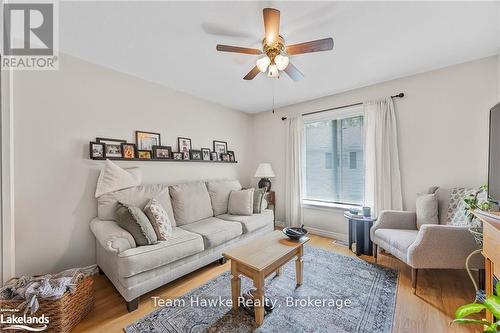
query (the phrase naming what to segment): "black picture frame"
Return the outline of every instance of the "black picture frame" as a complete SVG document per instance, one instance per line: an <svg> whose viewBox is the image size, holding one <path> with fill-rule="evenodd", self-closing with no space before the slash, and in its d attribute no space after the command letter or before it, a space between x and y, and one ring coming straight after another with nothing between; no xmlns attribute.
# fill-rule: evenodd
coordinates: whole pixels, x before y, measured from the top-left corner
<svg viewBox="0 0 500 333"><path fill-rule="evenodd" d="M99 158L106 158L106 147L105 143L95 142L91 141L90 143L89 141L89 154L90 158L94 159ZM102 147L98 150L94 150L94 146L99 146Z"/></svg>
<svg viewBox="0 0 500 333"><path fill-rule="evenodd" d="M189 152L192 148L192 143L190 138L182 137L178 137L177 140L178 148L178 152L185 153L187 153L187 157L189 157ZM189 145L185 147L184 142L186 143L189 142ZM183 156L186 157L186 154Z"/></svg>
<svg viewBox="0 0 500 333"><path fill-rule="evenodd" d="M219 159L217 152L211 152L210 155L212 161L218 161Z"/></svg>
<svg viewBox="0 0 500 333"><path fill-rule="evenodd" d="M164 146L156 145L152 147L153 157L153 158L158 159L171 159L172 157L172 150L171 146Z"/></svg>
<svg viewBox="0 0 500 333"><path fill-rule="evenodd" d="M201 148L202 158L203 160L207 161L211 160L211 150L208 148Z"/></svg>
<svg viewBox="0 0 500 333"><path fill-rule="evenodd" d="M161 137L160 133L136 130L135 133L137 148L137 150L151 150L152 152L152 147L156 145L156 146L160 146L161 144ZM143 142L146 138L155 138L157 142L151 142L147 143ZM140 137L143 135L145 137Z"/></svg>
<svg viewBox="0 0 500 333"><path fill-rule="evenodd" d="M175 160L183 160L184 154L181 152L172 152L172 159Z"/></svg>
<svg viewBox="0 0 500 333"><path fill-rule="evenodd" d="M221 160L224 162L230 162L230 155L226 153L221 153L220 156L221 156Z"/></svg>
<svg viewBox="0 0 500 333"><path fill-rule="evenodd" d="M219 159L222 160L221 154L226 153L227 153L227 142L223 141L215 140L213 140L213 151L218 153ZM220 146L224 146L224 150L222 152L219 148Z"/></svg>
<svg viewBox="0 0 500 333"><path fill-rule="evenodd" d="M235 156L234 151L229 151L228 149L227 154L231 155L230 156L230 161L232 162L236 161L235 158Z"/></svg>
<svg viewBox="0 0 500 333"><path fill-rule="evenodd" d="M136 144L132 143L121 143L122 157L122 158L127 159L133 159L137 157L137 151ZM132 149L132 156L128 155L129 152L130 154L130 149Z"/></svg>
<svg viewBox="0 0 500 333"><path fill-rule="evenodd" d="M96 140L97 143L105 143L105 154L107 158L122 158L123 156L121 147L121 143L126 143L127 141L126 140L118 139L107 138L97 137Z"/></svg>
<svg viewBox="0 0 500 333"><path fill-rule="evenodd" d="M137 158L142 159L152 159L152 150L139 150L138 148L137 153Z"/></svg>
<svg viewBox="0 0 500 333"><path fill-rule="evenodd" d="M201 150L195 150L191 149L189 152L190 161L191 160L202 160L202 154Z"/></svg>

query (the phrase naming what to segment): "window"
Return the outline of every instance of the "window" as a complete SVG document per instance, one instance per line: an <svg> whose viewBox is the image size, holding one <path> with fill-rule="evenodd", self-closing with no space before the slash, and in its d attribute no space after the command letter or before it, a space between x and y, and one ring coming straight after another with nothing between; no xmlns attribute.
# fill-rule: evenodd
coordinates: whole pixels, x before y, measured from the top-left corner
<svg viewBox="0 0 500 333"><path fill-rule="evenodd" d="M305 125L304 135L305 139L304 180L304 199L310 201L317 201L344 204L359 205L363 204L364 190L364 184L363 117L361 107L350 107L304 117Z"/></svg>

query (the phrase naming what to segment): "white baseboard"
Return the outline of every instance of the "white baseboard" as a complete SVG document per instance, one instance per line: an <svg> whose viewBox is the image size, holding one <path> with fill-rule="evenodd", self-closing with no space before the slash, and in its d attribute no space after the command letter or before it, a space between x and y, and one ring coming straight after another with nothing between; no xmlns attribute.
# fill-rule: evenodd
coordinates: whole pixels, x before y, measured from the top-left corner
<svg viewBox="0 0 500 333"><path fill-rule="evenodd" d="M348 240L347 234L338 233L324 230L316 228L305 226L306 229L312 234L318 235L339 240L346 241Z"/></svg>

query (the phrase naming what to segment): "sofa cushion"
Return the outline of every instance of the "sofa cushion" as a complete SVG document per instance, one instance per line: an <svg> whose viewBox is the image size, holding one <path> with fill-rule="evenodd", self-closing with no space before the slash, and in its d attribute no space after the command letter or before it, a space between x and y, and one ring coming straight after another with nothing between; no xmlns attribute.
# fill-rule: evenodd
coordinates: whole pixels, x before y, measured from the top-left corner
<svg viewBox="0 0 500 333"><path fill-rule="evenodd" d="M209 194L205 182L191 182L170 186L169 188L172 206L177 226L181 226L213 216L213 212Z"/></svg>
<svg viewBox="0 0 500 333"><path fill-rule="evenodd" d="M170 220L166 211L159 201L153 198L148 203L144 209L144 213L146 214L152 225L154 229L159 241L165 240L171 235L172 231L172 224Z"/></svg>
<svg viewBox="0 0 500 333"><path fill-rule="evenodd" d="M241 185L238 180L216 180L214 181L209 181L206 183L207 187L210 197L214 216L215 216L227 213L228 209L228 205L229 195L233 190L241 190Z"/></svg>
<svg viewBox="0 0 500 333"><path fill-rule="evenodd" d="M232 191L229 196L228 213L234 215L253 215L254 189L251 189L235 191Z"/></svg>
<svg viewBox="0 0 500 333"><path fill-rule="evenodd" d="M141 172L139 168L125 169L122 168L117 165L109 160L106 160L105 166L101 171L97 181L95 196L97 198L104 194L131 187L140 185L142 180L142 176Z"/></svg>
<svg viewBox="0 0 500 333"><path fill-rule="evenodd" d="M118 254L118 269L119 277L124 278L128 277L168 264L186 257L203 251L204 247L203 240L201 236L197 234L189 232L179 227L173 227L172 234L166 241L161 241L154 245L143 246L129 249Z"/></svg>
<svg viewBox="0 0 500 333"><path fill-rule="evenodd" d="M155 244L158 240L155 231L148 218L140 208L134 206L130 206L119 204L117 208L117 221L119 226L127 231L131 234L135 241L138 246Z"/></svg>
<svg viewBox="0 0 500 333"><path fill-rule="evenodd" d="M105 194L98 198L98 217L102 220L116 220L116 210L118 202L144 209L147 203L154 197L162 206L166 211L173 227L176 224L172 209L168 186L164 184L152 184L150 185L143 185L134 187Z"/></svg>
<svg viewBox="0 0 500 333"><path fill-rule="evenodd" d="M210 217L197 222L184 225L181 228L194 233L200 234L203 238L206 249L214 247L239 236L242 234L242 225L237 222L227 221L214 217Z"/></svg>
<svg viewBox="0 0 500 333"><path fill-rule="evenodd" d="M274 223L273 210L263 209L261 213L248 216L238 215L225 214L218 216L218 218L229 221L233 221L238 222L242 224L244 234L249 233L264 227L268 225L273 225Z"/></svg>
<svg viewBox="0 0 500 333"><path fill-rule="evenodd" d="M373 241L380 246L385 250L392 254L404 262L407 262L407 250L411 244L415 241L419 230L393 229L377 229L374 234Z"/></svg>
<svg viewBox="0 0 500 333"><path fill-rule="evenodd" d="M438 203L436 195L433 193L431 194L422 194L417 196L416 201L416 217L417 229L419 229L422 225L427 224L439 224L438 213Z"/></svg>

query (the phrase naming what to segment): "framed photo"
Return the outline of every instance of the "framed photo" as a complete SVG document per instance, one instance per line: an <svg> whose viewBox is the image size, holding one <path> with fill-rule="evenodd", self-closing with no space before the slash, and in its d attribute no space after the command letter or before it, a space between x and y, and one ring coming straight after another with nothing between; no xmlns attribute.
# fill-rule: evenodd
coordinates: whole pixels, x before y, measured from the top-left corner
<svg viewBox="0 0 500 333"><path fill-rule="evenodd" d="M123 158L128 159L132 159L136 157L136 145L132 143L121 143L121 146Z"/></svg>
<svg viewBox="0 0 500 333"><path fill-rule="evenodd" d="M172 158L175 160L183 160L184 158L184 154L181 152L173 152L172 154Z"/></svg>
<svg viewBox="0 0 500 333"><path fill-rule="evenodd" d="M105 143L94 142L90 142L89 144L90 156L92 158L105 158L106 156L105 147Z"/></svg>
<svg viewBox="0 0 500 333"><path fill-rule="evenodd" d="M161 146L160 135L161 134L157 133L141 131L136 131L136 137L137 149L140 150L148 150L152 151L152 147L155 146Z"/></svg>
<svg viewBox="0 0 500 333"><path fill-rule="evenodd" d="M171 159L171 153L172 151L171 146L162 146L154 145L152 148L153 153L153 157L157 159Z"/></svg>
<svg viewBox="0 0 500 333"><path fill-rule="evenodd" d="M151 159L152 157L152 151L150 150L137 150L138 154L138 158L143 159Z"/></svg>
<svg viewBox="0 0 500 333"><path fill-rule="evenodd" d="M226 153L221 153L220 156L221 156L221 160L225 162L229 162L230 160L230 155Z"/></svg>
<svg viewBox="0 0 500 333"><path fill-rule="evenodd" d="M211 160L211 154L210 154L211 152L209 148L201 148L202 158L202 160L208 161Z"/></svg>
<svg viewBox="0 0 500 333"><path fill-rule="evenodd" d="M221 154L223 154L227 153L227 142L214 140L213 143L213 148L214 152L218 153L219 159L222 160L222 158Z"/></svg>
<svg viewBox="0 0 500 333"><path fill-rule="evenodd" d="M178 152L180 152L184 154L184 159L190 159L189 158L189 151L192 149L191 140L190 138L178 137ZM187 154L187 158L186 157Z"/></svg>
<svg viewBox="0 0 500 333"><path fill-rule="evenodd" d="M212 161L218 161L219 159L219 154L216 152L211 152L210 155Z"/></svg>
<svg viewBox="0 0 500 333"><path fill-rule="evenodd" d="M189 155L191 160L202 160L202 154L201 150L190 150Z"/></svg>
<svg viewBox="0 0 500 333"><path fill-rule="evenodd" d="M96 138L97 143L104 143L105 145L105 156L108 157L113 157L120 158L124 156L122 154L121 143L126 143L126 140L115 139L103 138Z"/></svg>
<svg viewBox="0 0 500 333"><path fill-rule="evenodd" d="M227 151L228 156L229 155L231 163L232 162L236 161L235 160L235 156L234 151Z"/></svg>

